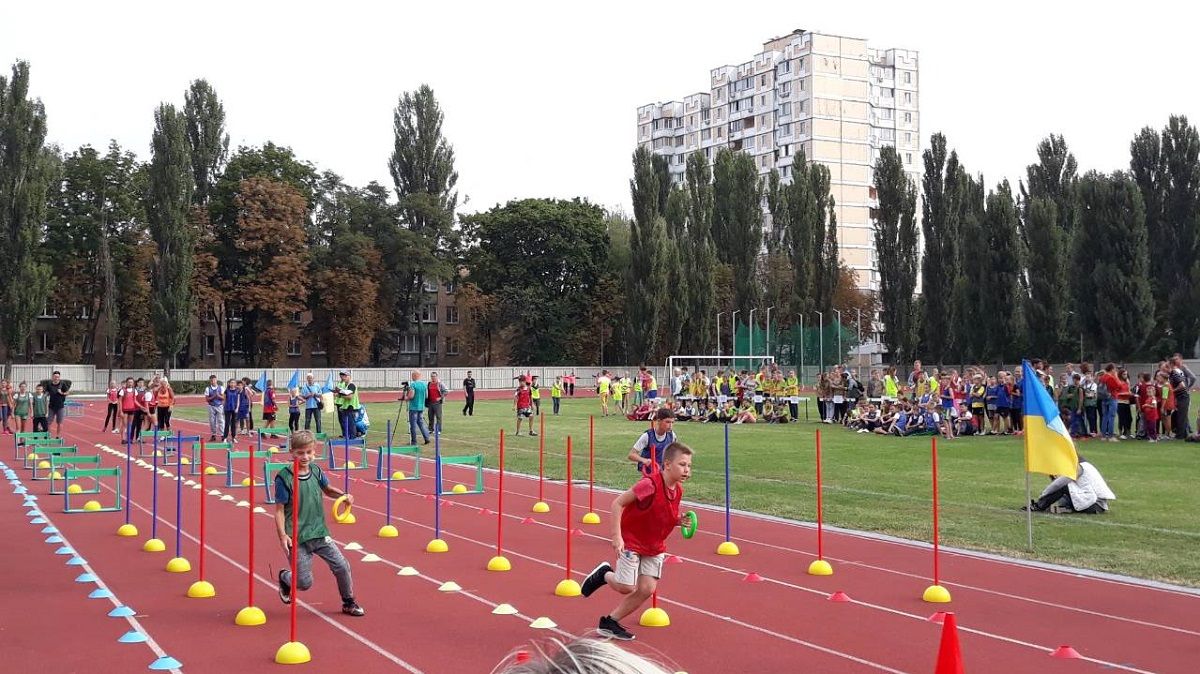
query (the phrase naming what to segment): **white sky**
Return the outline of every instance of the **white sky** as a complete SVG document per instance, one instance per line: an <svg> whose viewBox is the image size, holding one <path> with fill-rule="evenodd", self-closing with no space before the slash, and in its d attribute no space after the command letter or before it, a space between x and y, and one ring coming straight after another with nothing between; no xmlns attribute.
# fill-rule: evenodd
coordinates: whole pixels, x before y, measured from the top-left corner
<svg viewBox="0 0 1200 674"><path fill-rule="evenodd" d="M47 106L51 141L70 151L85 143L103 148L111 137L144 157L148 154L153 110L161 100L181 104L191 79L207 77L225 103L232 146L273 141L358 186L374 179L391 188L386 162L392 145L391 114L400 93L428 82L446 112L445 133L456 149L460 195L470 197L469 212L521 197L580 197L626 210L637 106L706 90L710 67L749 61L765 40L798 28L866 38L876 47L906 47L921 52L922 146L934 131L944 131L972 172L983 172L988 183L1021 178L1039 140L1049 132L1064 133L1083 170L1127 168L1129 140L1145 124L1161 129L1172 112L1200 121L1200 87L1195 87L1194 64L1200 55L1193 32L1200 12L1184 2L936 2L511 2L283 2L214 0L207 2L27 2L0 8L0 65L6 72L16 58L30 60L34 92Z"/></svg>

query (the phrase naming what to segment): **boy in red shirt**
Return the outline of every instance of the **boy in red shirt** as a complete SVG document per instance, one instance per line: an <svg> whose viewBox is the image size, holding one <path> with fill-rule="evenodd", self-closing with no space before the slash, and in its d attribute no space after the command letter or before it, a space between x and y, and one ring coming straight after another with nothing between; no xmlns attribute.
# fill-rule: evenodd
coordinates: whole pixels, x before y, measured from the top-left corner
<svg viewBox="0 0 1200 674"><path fill-rule="evenodd" d="M520 380L519 385L514 397L514 409L517 414L517 422L516 435L520 436L520 431L522 419L528 419L529 434L532 436L538 436L533 427L533 418L534 414L531 389L528 381L523 375Z"/></svg>
<svg viewBox="0 0 1200 674"><path fill-rule="evenodd" d="M589 574L582 585L582 595L589 596L602 586L607 585L624 596L615 609L599 619L599 632L620 640L631 640L636 638L618 622L640 607L655 591L666 554L665 540L681 522L679 508L683 494L682 483L690 477L693 451L681 442L674 442L665 449L662 469L644 477L614 500L612 508L613 546L617 554L616 571L608 562L602 562Z"/></svg>

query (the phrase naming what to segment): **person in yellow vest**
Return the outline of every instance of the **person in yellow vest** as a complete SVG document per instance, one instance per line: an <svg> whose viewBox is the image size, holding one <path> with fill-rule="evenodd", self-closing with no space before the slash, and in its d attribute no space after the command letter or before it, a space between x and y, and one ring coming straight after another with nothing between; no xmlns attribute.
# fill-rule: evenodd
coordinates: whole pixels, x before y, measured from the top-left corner
<svg viewBox="0 0 1200 674"><path fill-rule="evenodd" d="M798 421L798 414L799 381L795 370L791 370L785 382L785 392L789 399L789 405L790 419L793 423Z"/></svg>
<svg viewBox="0 0 1200 674"><path fill-rule="evenodd" d="M356 385L351 380L351 374L349 370L339 370L340 382L333 388L334 398L334 404L337 410L339 425L344 437L356 437L354 432L356 413L360 406L359 397Z"/></svg>
<svg viewBox="0 0 1200 674"><path fill-rule="evenodd" d="M609 416L609 401L611 393L611 379L607 370L603 370L597 380L597 390L600 400L602 416Z"/></svg>
<svg viewBox="0 0 1200 674"><path fill-rule="evenodd" d="M557 416L560 412L560 406L563 390L563 379L561 376L557 376L551 388L551 394L553 410L553 415Z"/></svg>
<svg viewBox="0 0 1200 674"><path fill-rule="evenodd" d="M534 407L534 412L535 416L540 415L540 386L538 382L538 376L534 374L531 378L531 396Z"/></svg>
<svg viewBox="0 0 1200 674"><path fill-rule="evenodd" d="M620 412L623 416L625 413L625 400L628 383L627 379L618 375L612 383L612 398Z"/></svg>
<svg viewBox="0 0 1200 674"><path fill-rule="evenodd" d="M640 406L643 400L643 390L641 376L634 376L632 385L633 399L633 403L635 407Z"/></svg>

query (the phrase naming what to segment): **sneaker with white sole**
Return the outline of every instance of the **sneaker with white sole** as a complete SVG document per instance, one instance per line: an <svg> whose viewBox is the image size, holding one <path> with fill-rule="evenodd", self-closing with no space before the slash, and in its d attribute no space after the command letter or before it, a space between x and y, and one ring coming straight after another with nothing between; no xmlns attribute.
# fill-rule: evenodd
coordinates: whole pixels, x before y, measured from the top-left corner
<svg viewBox="0 0 1200 674"><path fill-rule="evenodd" d="M585 579L581 587L581 592L584 597L588 597L598 589L606 584L605 577L607 573L613 570L610 564L606 562L602 562L595 567L588 575Z"/></svg>
<svg viewBox="0 0 1200 674"><path fill-rule="evenodd" d="M608 615L601 617L599 621L598 630L601 634L617 640L626 641L634 640L636 637L616 621Z"/></svg>
<svg viewBox="0 0 1200 674"><path fill-rule="evenodd" d="M285 605L291 603L291 587L284 579L285 570L281 570L278 575L278 591L280 599Z"/></svg>

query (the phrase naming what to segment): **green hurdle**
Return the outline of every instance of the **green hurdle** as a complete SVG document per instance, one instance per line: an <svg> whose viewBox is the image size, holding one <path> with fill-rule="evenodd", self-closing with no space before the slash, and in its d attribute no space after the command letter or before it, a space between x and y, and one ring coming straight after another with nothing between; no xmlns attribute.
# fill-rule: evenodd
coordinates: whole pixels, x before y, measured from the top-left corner
<svg viewBox="0 0 1200 674"><path fill-rule="evenodd" d="M353 470L365 470L369 468L369 451L364 438L327 440L325 444L328 452L328 467L330 471ZM351 467L338 466L338 457L342 458L343 465L347 459L347 448L350 448L350 455L359 454L359 462Z"/></svg>
<svg viewBox="0 0 1200 674"><path fill-rule="evenodd" d="M19 432L14 435L14 460L20 460L22 456L20 447L25 444L27 440L44 439L50 439L50 432Z"/></svg>
<svg viewBox="0 0 1200 674"><path fill-rule="evenodd" d="M161 431L140 431L138 438L138 458L152 457L154 450L154 440L156 436L159 440L159 451L162 452L161 457L166 457L167 449L163 447L162 440L174 437L174 431L165 430ZM145 451L148 446L150 450L150 454Z"/></svg>
<svg viewBox="0 0 1200 674"><path fill-rule="evenodd" d="M482 454L450 457L441 456L441 462L442 466L453 465L474 466L476 475L475 488L461 493L470 494L476 494L484 492L483 464L484 460ZM437 487L441 495L451 495L455 492L443 490L443 484L438 484ZM446 481L445 474L443 471L441 480Z"/></svg>
<svg viewBox="0 0 1200 674"><path fill-rule="evenodd" d="M32 470L32 479L37 480L46 480L46 476L39 476L38 470L47 470L49 465L39 468L40 462L47 461L49 457L58 455L69 454L76 454L78 450L77 446L44 446L36 448L36 452L27 455L25 461L25 468ZM36 458L30 460L29 456L35 456Z"/></svg>
<svg viewBox="0 0 1200 674"><path fill-rule="evenodd" d="M65 493L69 485L65 477L65 469L70 468L101 468L101 456L58 455L50 457L49 493L56 495ZM83 489L78 493L98 493L102 490L100 481L97 477L93 488ZM60 467L64 468L63 473L57 473ZM55 477L56 472L60 477Z"/></svg>
<svg viewBox="0 0 1200 674"><path fill-rule="evenodd" d="M225 487L230 488L248 486L250 487L261 486L261 483L256 484L253 480L253 476L250 476L251 481L251 485L244 485L240 482L234 483L233 479L234 461L241 459L248 459L252 456L256 459L260 459L265 460L272 456L272 453L267 451L229 451L227 454L227 460L225 469L226 479Z"/></svg>
<svg viewBox="0 0 1200 674"><path fill-rule="evenodd" d="M72 507L71 502L72 494L68 491L64 491L64 513L93 512L110 512L122 510L121 490L122 484L121 476L122 472L120 467L80 469L67 467L65 478L68 482L81 479L94 478L98 482L104 478L113 478L114 505L109 507L102 507L92 510L87 510L83 507Z"/></svg>
<svg viewBox="0 0 1200 674"><path fill-rule="evenodd" d="M266 427L259 429L255 429L260 436L271 435L281 435L287 437L290 433L290 429L283 427Z"/></svg>
<svg viewBox="0 0 1200 674"><path fill-rule="evenodd" d="M275 503L273 486L275 475L285 467L289 468L293 466L292 462L280 463L267 461L263 465L263 483L266 493L264 500L265 503L271 504Z"/></svg>
<svg viewBox="0 0 1200 674"><path fill-rule="evenodd" d="M232 451L233 447L232 443L224 442L210 442L206 443L192 442L192 458L190 468L190 474L194 476L199 474L204 467L204 458L201 454L201 446L206 451L220 451L227 452Z"/></svg>
<svg viewBox="0 0 1200 674"><path fill-rule="evenodd" d="M415 445L391 447L382 446L377 448L378 454L376 476L377 481L387 481L387 456L413 456L413 470L403 478L399 479L393 478L393 481L399 481L420 480L422 447ZM398 465L392 465L392 471L399 469Z"/></svg>

